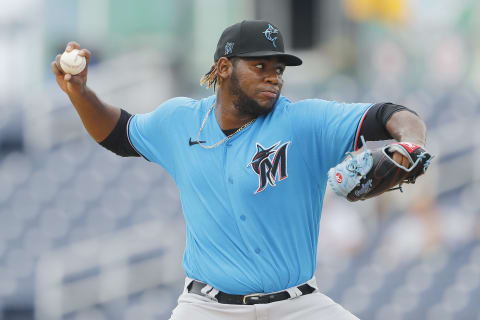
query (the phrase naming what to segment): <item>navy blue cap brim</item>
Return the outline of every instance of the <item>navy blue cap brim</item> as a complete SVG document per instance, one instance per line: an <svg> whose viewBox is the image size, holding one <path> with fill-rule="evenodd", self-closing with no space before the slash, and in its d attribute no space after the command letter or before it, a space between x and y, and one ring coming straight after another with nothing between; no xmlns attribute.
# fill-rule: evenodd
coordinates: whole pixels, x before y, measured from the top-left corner
<svg viewBox="0 0 480 320"><path fill-rule="evenodd" d="M241 53L232 55L232 57L268 57L273 56L277 57L284 62L286 66L298 66L302 64L302 60L299 58L293 55L280 52L276 51L259 51L255 52Z"/></svg>

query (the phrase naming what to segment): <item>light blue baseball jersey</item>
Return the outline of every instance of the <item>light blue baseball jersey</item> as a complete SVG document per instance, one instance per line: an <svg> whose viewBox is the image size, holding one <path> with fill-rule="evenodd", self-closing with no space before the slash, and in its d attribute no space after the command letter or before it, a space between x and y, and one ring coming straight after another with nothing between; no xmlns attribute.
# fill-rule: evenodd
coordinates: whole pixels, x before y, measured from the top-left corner
<svg viewBox="0 0 480 320"><path fill-rule="evenodd" d="M317 243L323 198L325 193L328 170L340 162L347 152L354 148L362 120L371 104L347 104L316 99L293 102L282 96L268 115L258 117L255 122L218 147L208 150L195 143L202 122L208 110L215 102L215 95L201 100L180 97L168 100L151 113L134 115L129 122L129 138L133 147L148 160L159 164L171 174L179 189L186 226L186 245L183 261L183 266L187 276L209 284L222 291L233 294L279 291L305 282L315 274ZM213 110L207 120L199 138L210 146L225 138Z"/></svg>

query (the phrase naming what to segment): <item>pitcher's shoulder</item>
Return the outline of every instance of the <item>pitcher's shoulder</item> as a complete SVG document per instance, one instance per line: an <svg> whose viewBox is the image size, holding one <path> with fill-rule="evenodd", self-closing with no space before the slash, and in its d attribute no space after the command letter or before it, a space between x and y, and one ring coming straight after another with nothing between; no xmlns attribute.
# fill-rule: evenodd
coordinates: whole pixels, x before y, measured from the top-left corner
<svg viewBox="0 0 480 320"><path fill-rule="evenodd" d="M154 111L155 112L165 113L179 115L194 114L200 112L205 109L207 105L211 104L212 97L205 98L199 100L188 97L183 97L175 97L167 100L158 106Z"/></svg>
<svg viewBox="0 0 480 320"><path fill-rule="evenodd" d="M190 109L194 108L199 104L199 100L196 100L192 98L186 97L175 97L167 100L158 106L158 108L169 108L173 109L180 108L180 109L185 108Z"/></svg>
<svg viewBox="0 0 480 320"><path fill-rule="evenodd" d="M288 107L294 108L308 106L323 107L337 103L334 101L330 101L317 98L311 98L307 99L302 99L297 101L289 102Z"/></svg>

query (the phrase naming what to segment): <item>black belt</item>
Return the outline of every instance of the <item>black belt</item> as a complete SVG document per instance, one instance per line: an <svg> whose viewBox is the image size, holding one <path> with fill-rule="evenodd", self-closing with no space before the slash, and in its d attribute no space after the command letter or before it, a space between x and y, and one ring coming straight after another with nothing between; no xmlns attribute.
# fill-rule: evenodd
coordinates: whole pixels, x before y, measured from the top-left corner
<svg viewBox="0 0 480 320"><path fill-rule="evenodd" d="M238 295L225 293L220 291L215 297L218 303L225 304L247 305L260 304L265 304L273 302L285 300L290 298L290 294L286 291L283 291L275 293L266 294L260 293L244 295ZM207 284L194 280L187 287L188 292L196 294L203 296L207 295L201 292L201 291ZM301 291L302 295L310 294L316 290L308 284L304 284L297 287L297 289Z"/></svg>

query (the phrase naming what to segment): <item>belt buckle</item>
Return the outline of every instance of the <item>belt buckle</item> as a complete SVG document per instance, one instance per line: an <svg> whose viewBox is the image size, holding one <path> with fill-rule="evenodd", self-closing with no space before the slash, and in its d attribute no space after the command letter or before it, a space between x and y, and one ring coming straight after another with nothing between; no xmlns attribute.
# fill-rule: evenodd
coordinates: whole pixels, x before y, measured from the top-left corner
<svg viewBox="0 0 480 320"><path fill-rule="evenodd" d="M263 294L257 293L253 294L250 294L243 296L242 300L243 304L247 304L246 301L247 297L248 298L256 297L259 298L263 296Z"/></svg>

